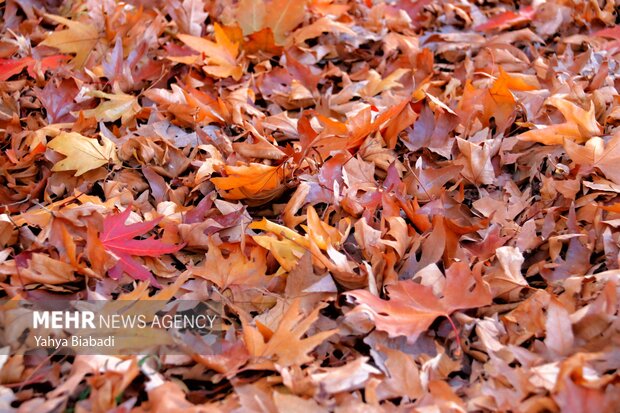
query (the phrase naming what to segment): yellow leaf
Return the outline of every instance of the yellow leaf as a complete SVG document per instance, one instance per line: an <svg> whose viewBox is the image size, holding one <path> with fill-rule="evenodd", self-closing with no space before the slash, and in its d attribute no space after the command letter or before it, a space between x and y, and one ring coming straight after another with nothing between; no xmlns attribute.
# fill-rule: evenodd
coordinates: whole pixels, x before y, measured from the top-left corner
<svg viewBox="0 0 620 413"><path fill-rule="evenodd" d="M67 26L67 30L58 31L51 33L40 45L50 46L58 49L64 53L74 53L75 57L73 63L77 68L81 68L99 40L99 34L97 29L92 25L70 20L59 16L45 14L46 17L60 24Z"/></svg>
<svg viewBox="0 0 620 413"><path fill-rule="evenodd" d="M273 0L268 4L269 12L265 16L263 26L271 29L277 45L283 45L286 41L286 35L304 21L306 2L305 0Z"/></svg>
<svg viewBox="0 0 620 413"><path fill-rule="evenodd" d="M76 170L75 176L79 176L86 172L104 165L111 161L115 163L118 162L115 145L111 141L104 137L100 137L102 144L95 139L89 138L74 132L63 132L46 145L50 148L66 156L66 158L56 163L51 171L61 171Z"/></svg>
<svg viewBox="0 0 620 413"><path fill-rule="evenodd" d="M242 67L236 63L236 59L238 55L238 43L233 43L218 23L214 25L215 42L199 37L182 34L178 34L178 38L191 48L204 54L203 62L205 65L202 69L208 74L220 78L232 77L236 80L240 79L243 73Z"/></svg>
<svg viewBox="0 0 620 413"><path fill-rule="evenodd" d="M310 205L307 210L307 218L308 226L302 226L308 234L309 239L315 243L321 250L327 250L328 246L338 245L342 239L342 234L335 228L320 219L316 211L312 205Z"/></svg>
<svg viewBox="0 0 620 413"><path fill-rule="evenodd" d="M112 122L121 119L122 123L125 123L135 116L141 109L140 105L138 103L137 97L123 93L119 90L115 90L116 93L112 94L99 91L95 91L90 93L91 96L107 99L107 101L101 103L96 108L84 111L83 110L84 117L93 117L100 121Z"/></svg>
<svg viewBox="0 0 620 413"><path fill-rule="evenodd" d="M285 271L291 271L297 264L299 260L310 246L308 240L294 231L284 226L274 223L264 218L260 221L252 222L249 226L250 229L258 229L272 233L284 239L275 238L270 236L264 235L252 236L255 242L272 253L274 257Z"/></svg>
<svg viewBox="0 0 620 413"><path fill-rule="evenodd" d="M300 235L291 229L282 225L279 225L264 218L260 221L252 222L249 226L250 229L257 229L270 232L277 235L288 239L295 242L298 245L308 248L309 244L306 238Z"/></svg>
<svg viewBox="0 0 620 413"><path fill-rule="evenodd" d="M299 259L303 256L305 249L296 244L292 241L287 239L279 240L276 238L265 235L258 235L252 237L257 244L271 252L275 258L285 271L290 271L297 266Z"/></svg>

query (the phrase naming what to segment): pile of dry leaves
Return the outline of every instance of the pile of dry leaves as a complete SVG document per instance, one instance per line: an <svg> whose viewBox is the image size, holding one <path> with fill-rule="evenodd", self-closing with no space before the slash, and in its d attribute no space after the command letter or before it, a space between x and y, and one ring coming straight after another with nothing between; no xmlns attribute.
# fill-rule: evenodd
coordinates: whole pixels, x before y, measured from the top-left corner
<svg viewBox="0 0 620 413"><path fill-rule="evenodd" d="M0 357L0 412L312 412L617 411L620 405L620 321L618 314L620 230L620 30L616 0L535 0L531 3L461 0L346 1L342 0L92 0L61 2L53 0L0 0L0 278L3 298L145 299L150 296L219 301L224 307L221 350L196 347L182 355L146 361L138 356L59 356L10 354Z"/></svg>

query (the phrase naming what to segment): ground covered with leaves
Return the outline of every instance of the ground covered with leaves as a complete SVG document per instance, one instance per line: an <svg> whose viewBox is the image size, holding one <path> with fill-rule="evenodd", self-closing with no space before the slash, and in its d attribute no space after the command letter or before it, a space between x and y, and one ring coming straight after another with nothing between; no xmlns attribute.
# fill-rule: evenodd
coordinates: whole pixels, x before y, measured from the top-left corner
<svg viewBox="0 0 620 413"><path fill-rule="evenodd" d="M555 0L518 3L456 0L425 1L258 0L88 1L2 0L0 4L0 280L4 299L160 299L214 300L223 306L222 346L199 345L149 363L137 356L14 354L0 357L0 412L306 412L617 411L620 407L620 343L618 309L620 230L620 105L618 8L613 0ZM14 324L1 332L11 344L23 333Z"/></svg>

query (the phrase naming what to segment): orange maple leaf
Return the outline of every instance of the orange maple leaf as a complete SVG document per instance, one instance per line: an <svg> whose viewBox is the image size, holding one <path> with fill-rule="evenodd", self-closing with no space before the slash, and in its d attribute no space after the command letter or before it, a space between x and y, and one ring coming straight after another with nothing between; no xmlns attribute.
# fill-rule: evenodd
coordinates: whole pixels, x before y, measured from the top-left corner
<svg viewBox="0 0 620 413"><path fill-rule="evenodd" d="M169 57L169 59L175 61L183 63L191 63L197 60L204 64L203 69L207 74L220 78L231 77L236 80L239 80L243 74L243 68L237 62L237 58L239 50L239 44L231 40L224 29L216 23L214 27L215 42L204 38L179 33L178 38L191 48L201 53L200 57L196 56L182 57Z"/></svg>
<svg viewBox="0 0 620 413"><path fill-rule="evenodd" d="M277 191L282 188L282 181L284 177L283 169L279 167L255 163L250 163L249 165L233 166L228 165L224 169L226 177L212 178L212 182L225 198L235 200L250 198L257 198L263 195Z"/></svg>

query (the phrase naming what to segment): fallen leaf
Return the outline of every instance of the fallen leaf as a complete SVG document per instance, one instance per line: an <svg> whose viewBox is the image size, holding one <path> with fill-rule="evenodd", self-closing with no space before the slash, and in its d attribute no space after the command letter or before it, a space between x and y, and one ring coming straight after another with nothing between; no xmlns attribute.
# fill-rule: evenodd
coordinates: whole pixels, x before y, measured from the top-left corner
<svg viewBox="0 0 620 413"><path fill-rule="evenodd" d="M543 143L547 145L557 145L561 144L566 140L571 140L581 143L600 133L601 129L595 118L594 105L590 105L588 112L584 110L573 103L561 98L553 97L547 99L547 103L557 107L565 118L566 122L528 131L519 135L518 138L525 141L531 141Z"/></svg>
<svg viewBox="0 0 620 413"><path fill-rule="evenodd" d="M107 93L99 91L94 91L90 93L91 96L106 99L106 101L101 102L96 108L88 110L82 112L85 117L94 117L97 121L112 122L120 119L124 125L135 116L141 109L138 100L135 96L126 94L118 89L116 89L114 94Z"/></svg>
<svg viewBox="0 0 620 413"><path fill-rule="evenodd" d="M500 271L493 273L484 279L488 282L495 297L505 294L513 290L528 287L528 283L521 273L521 269L524 262L524 257L518 248L512 247L504 246L496 249L495 253L500 266Z"/></svg>
<svg viewBox="0 0 620 413"><path fill-rule="evenodd" d="M182 32L194 36L201 36L204 24L209 14L205 10L205 5L203 0L183 0L182 2L170 3L167 9Z"/></svg>
<svg viewBox="0 0 620 413"><path fill-rule="evenodd" d="M66 171L75 170L75 176L79 176L89 171L110 163L118 163L119 160L116 154L116 147L111 141L104 137L100 137L99 140L87 137L75 132L61 132L59 135L47 144L48 147L66 156L66 158L56 163L52 169L54 171Z"/></svg>
<svg viewBox="0 0 620 413"><path fill-rule="evenodd" d="M620 134L615 134L607 144L600 137L595 137L588 140L585 145L579 145L568 138L564 142L564 146L568 155L577 164L586 167L599 169L604 175L615 183L620 185L620 171L617 166L620 161Z"/></svg>
<svg viewBox="0 0 620 413"><path fill-rule="evenodd" d="M243 31L243 35L247 36L260 31L265 27L263 23L267 13L265 1L261 0L240 0L235 11L235 17L237 22Z"/></svg>
<svg viewBox="0 0 620 413"><path fill-rule="evenodd" d="M491 18L486 22L475 27L474 30L485 32L495 30L503 30L516 25L527 22L532 20L536 14L536 9L532 6L527 6L520 9L518 12L508 11L501 13Z"/></svg>
<svg viewBox="0 0 620 413"><path fill-rule="evenodd" d="M256 221L249 225L249 229L259 229L273 233L278 236L276 237L265 235L256 235L252 236L255 242L272 253L275 258L285 271L290 271L294 269L303 255L310 246L308 242L305 238L288 228L263 219L262 221Z"/></svg>
<svg viewBox="0 0 620 413"><path fill-rule="evenodd" d="M495 172L491 160L493 153L493 142L488 140L481 144L473 143L457 137L457 142L459 149L463 156L455 161L455 165L462 165L461 174L475 185L484 184L490 184L495 181Z"/></svg>
<svg viewBox="0 0 620 413"><path fill-rule="evenodd" d="M178 35L178 38L191 48L201 53L201 57L195 57L204 64L203 69L207 74L220 78L232 77L235 81L240 79L242 75L242 67L236 63L240 44L232 42L223 29L216 23L214 26L215 42L203 38L182 34Z"/></svg>
<svg viewBox="0 0 620 413"><path fill-rule="evenodd" d="M279 190L282 186L282 182L284 175L283 168L256 163L250 163L249 165L235 166L228 165L224 167L225 177L220 177L212 178L211 181L222 194L225 198L235 200L255 197L262 193L268 193Z"/></svg>
<svg viewBox="0 0 620 413"><path fill-rule="evenodd" d="M415 342L422 333L427 330L436 318L442 316L450 319L450 314L457 310L483 306L491 303L492 297L488 288L482 280L479 265L472 273L465 263L453 263L446 272L446 279L442 298L435 296L430 287L424 286L410 280L400 281L388 288L390 300L383 300L365 290L358 290L345 293L355 299L358 304L351 312L366 314L372 319L379 330L387 332L390 337L405 336L410 343Z"/></svg>
<svg viewBox="0 0 620 413"><path fill-rule="evenodd" d="M44 284L56 285L75 281L74 269L72 265L52 258L44 254L38 253L34 253L28 262L28 266L17 272L19 281L25 284L38 283Z"/></svg>
<svg viewBox="0 0 620 413"><path fill-rule="evenodd" d="M12 76L20 73L25 68L27 69L27 73L32 77L36 77L35 69L39 68L43 73L48 70L53 70L59 67L67 60L67 56L63 55L54 55L52 56L48 56L38 60L31 57L27 57L19 59L0 59L0 81L6 81Z"/></svg>
<svg viewBox="0 0 620 413"><path fill-rule="evenodd" d="M192 269L192 274L196 276L204 278L216 284L222 291L226 289L232 289L234 294L240 294L244 288L259 287L265 280L267 268L265 256L261 254L259 248L253 248L247 258L239 248L231 249L226 251L228 255L224 257L219 247L211 241L208 246L208 250L203 264L199 267Z"/></svg>
<svg viewBox="0 0 620 413"><path fill-rule="evenodd" d="M319 369L315 372L311 373L311 377L313 381L324 386L326 391L331 394L349 391L362 388L366 383L371 375L379 375L380 371L368 363L368 357L360 357L342 366L334 368L327 368Z"/></svg>
<svg viewBox="0 0 620 413"><path fill-rule="evenodd" d="M99 237L104 248L118 259L117 263L108 273L114 279L119 279L124 272L137 280L150 281L152 285L159 288L160 284L148 269L135 260L132 256L142 256L157 257L180 250L183 246L168 244L153 238L142 240L135 240L134 237L144 234L154 228L164 217L160 217L154 220L124 225L131 211L128 206L122 213L109 215L104 219L103 230Z"/></svg>
<svg viewBox="0 0 620 413"><path fill-rule="evenodd" d="M562 305L562 304L552 299L549 303L547 310L546 333L545 343L549 349L558 355L568 355L572 349L574 344L574 337L569 313Z"/></svg>
<svg viewBox="0 0 620 413"><path fill-rule="evenodd" d="M244 340L250 353L256 357L264 357L272 360L278 365L284 367L295 365L300 365L312 360L308 353L329 337L336 333L337 329L324 331L306 338L302 338L311 326L318 319L320 307L316 307L309 315L305 316L299 309L300 300L296 299L291 302L276 329L266 341L257 328L251 326L245 321L243 326Z"/></svg>
<svg viewBox="0 0 620 413"><path fill-rule="evenodd" d="M263 26L270 28L273 33L277 45L281 45L285 43L286 35L299 25L304 19L306 7L306 0L271 0L266 6L270 12L265 14Z"/></svg>
<svg viewBox="0 0 620 413"><path fill-rule="evenodd" d="M59 24L66 25L67 29L53 32L40 44L56 48L62 52L76 54L72 62L77 69L81 68L86 62L91 52L93 51L99 40L99 35L98 31L93 25L80 22L49 14L45 14L45 17Z"/></svg>
<svg viewBox="0 0 620 413"><path fill-rule="evenodd" d="M322 17L310 25L295 31L292 37L294 43L300 43L319 36L323 33L337 33L348 34L354 36L355 32L345 25L339 22L333 20L327 17ZM398 69L406 72L408 70L402 69ZM396 79L401 76L395 75Z"/></svg>

